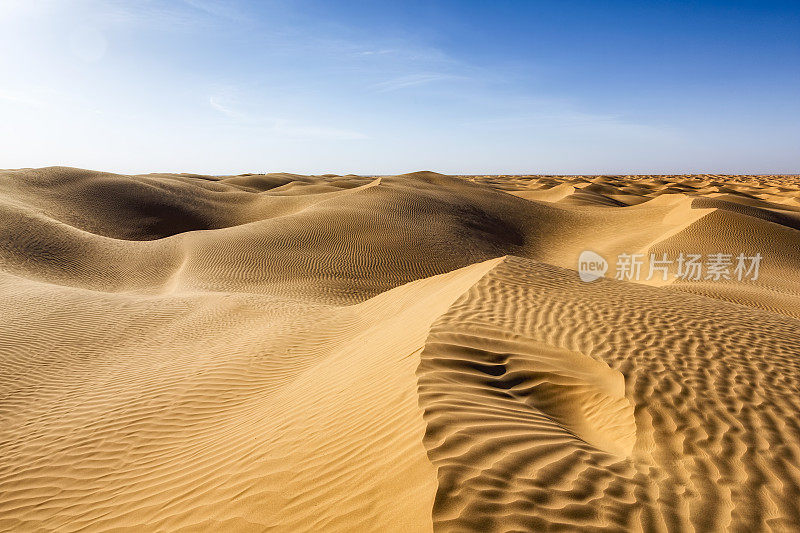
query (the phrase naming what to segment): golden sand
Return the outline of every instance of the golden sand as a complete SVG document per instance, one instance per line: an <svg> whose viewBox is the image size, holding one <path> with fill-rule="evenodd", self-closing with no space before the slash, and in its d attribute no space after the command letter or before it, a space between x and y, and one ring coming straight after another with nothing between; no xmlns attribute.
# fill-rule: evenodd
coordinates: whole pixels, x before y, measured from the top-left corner
<svg viewBox="0 0 800 533"><path fill-rule="evenodd" d="M791 531L800 529L800 177L779 176L445 176L429 172L379 177L274 174L222 177L162 174L128 176L64 168L0 171L0 531L594 531ZM587 248L609 259L621 254L760 253L763 257L758 280L640 281L604 279L584 284L576 272L578 255Z"/></svg>

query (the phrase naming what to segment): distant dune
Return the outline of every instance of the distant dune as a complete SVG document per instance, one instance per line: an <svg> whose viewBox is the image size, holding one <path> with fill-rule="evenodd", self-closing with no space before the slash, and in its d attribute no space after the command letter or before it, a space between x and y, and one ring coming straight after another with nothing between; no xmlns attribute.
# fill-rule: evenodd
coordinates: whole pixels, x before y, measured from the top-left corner
<svg viewBox="0 0 800 533"><path fill-rule="evenodd" d="M0 171L0 531L800 531L800 176L447 176L430 172L378 177L259 174L219 177L182 174L121 175L59 167ZM615 279L614 260L633 254L666 259L692 254L730 258L727 276L677 279L658 276ZM605 278L585 283L579 276L579 257L586 249L609 261ZM736 276L736 257L757 255L759 271Z"/></svg>

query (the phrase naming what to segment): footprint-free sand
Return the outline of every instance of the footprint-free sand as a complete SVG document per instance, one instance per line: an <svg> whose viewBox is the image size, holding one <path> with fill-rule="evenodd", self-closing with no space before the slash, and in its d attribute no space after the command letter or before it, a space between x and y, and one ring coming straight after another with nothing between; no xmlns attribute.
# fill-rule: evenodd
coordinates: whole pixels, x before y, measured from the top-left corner
<svg viewBox="0 0 800 533"><path fill-rule="evenodd" d="M60 167L0 172L0 531L796 531L800 529L800 178L791 176L448 176L428 172L378 177L276 174L215 177L183 174L121 175ZM623 253L675 257L682 253L761 256L758 279L615 279L613 265L604 278L588 283L578 277L578 257L586 249L611 260Z"/></svg>

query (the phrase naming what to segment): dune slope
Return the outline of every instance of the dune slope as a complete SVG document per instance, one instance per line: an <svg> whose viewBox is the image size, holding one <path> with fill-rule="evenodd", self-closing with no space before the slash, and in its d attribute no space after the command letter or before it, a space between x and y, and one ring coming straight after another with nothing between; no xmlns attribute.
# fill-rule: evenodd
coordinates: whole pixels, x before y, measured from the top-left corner
<svg viewBox="0 0 800 533"><path fill-rule="evenodd" d="M378 177L279 174L224 176L153 174L134 177L59 167L0 172L0 531L354 531L592 531L790 531L800 527L800 289L800 180L794 177L656 176L445 176L430 172ZM621 253L761 253L761 275L756 280L579 280L577 258L587 248L609 259Z"/></svg>
<svg viewBox="0 0 800 533"><path fill-rule="evenodd" d="M440 530L536 530L556 527L577 530L791 530L800 521L800 468L800 426L797 421L800 368L800 322L784 316L668 290L612 280L583 283L569 270L511 257L482 278L433 325L418 370L421 402L427 424L425 443L439 480L433 520Z"/></svg>

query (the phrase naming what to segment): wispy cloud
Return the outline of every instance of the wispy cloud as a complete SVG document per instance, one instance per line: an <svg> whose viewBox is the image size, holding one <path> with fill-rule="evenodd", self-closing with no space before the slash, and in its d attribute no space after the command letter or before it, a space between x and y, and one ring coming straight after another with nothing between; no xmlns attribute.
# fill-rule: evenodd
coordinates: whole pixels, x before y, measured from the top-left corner
<svg viewBox="0 0 800 533"><path fill-rule="evenodd" d="M231 1L213 0L183 0L183 3L207 15L214 17L219 17L238 22L246 21L250 19L244 11L235 3Z"/></svg>
<svg viewBox="0 0 800 533"><path fill-rule="evenodd" d="M0 101L4 101L16 104L20 104L32 107L45 107L45 102L25 94L6 91L0 88Z"/></svg>
<svg viewBox="0 0 800 533"><path fill-rule="evenodd" d="M351 130L303 124L283 119L272 119L271 131L281 136L293 138L308 139L349 140L359 140L368 138L362 133Z"/></svg>
<svg viewBox="0 0 800 533"><path fill-rule="evenodd" d="M62 14L66 17L77 17L88 20L101 27L131 27L174 31L179 30L186 31L210 24L215 24L221 19L239 22L249 19L234 3L209 0L182 0L178 2L171 2L160 0L133 2L126 0L74 0L69 4L52 0L41 0L41 2L28 2L40 4L43 10L45 6L52 14Z"/></svg>
<svg viewBox="0 0 800 533"><path fill-rule="evenodd" d="M224 105L218 101L218 97L210 96L208 98L208 102L211 107L216 110L231 118L243 120L247 119L246 115L235 110L227 105Z"/></svg>
<svg viewBox="0 0 800 533"><path fill-rule="evenodd" d="M659 125L650 124L619 114L591 113L577 110L575 104L555 99L551 101L541 100L534 105L532 110L530 102L517 102L516 109L496 112L490 118L471 120L461 124L468 128L479 128L484 131L514 131L521 135L525 132L547 131L553 134L559 132L571 135L579 135L600 136L604 138L632 138L673 139L678 134L674 129Z"/></svg>
<svg viewBox="0 0 800 533"><path fill-rule="evenodd" d="M259 128L277 137L300 139L349 140L367 139L365 134L353 130L309 124L302 121L262 116L255 114L247 114L235 109L229 104L224 104L220 102L218 97L210 96L207 101L214 110L239 123Z"/></svg>
<svg viewBox="0 0 800 533"><path fill-rule="evenodd" d="M379 56L397 53L395 49L386 49L368 50L357 51L354 55L359 56Z"/></svg>
<svg viewBox="0 0 800 533"><path fill-rule="evenodd" d="M447 81L459 79L466 79L462 76L439 73L419 73L415 74L411 74L398 77L382 82L377 83L372 86L372 89L379 92L388 92L400 90L443 81Z"/></svg>

